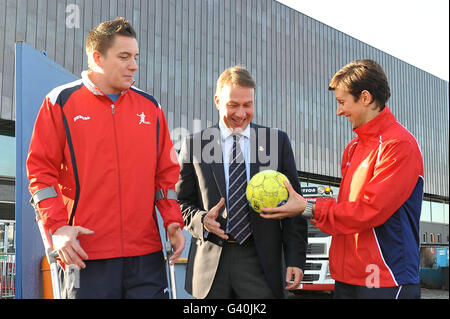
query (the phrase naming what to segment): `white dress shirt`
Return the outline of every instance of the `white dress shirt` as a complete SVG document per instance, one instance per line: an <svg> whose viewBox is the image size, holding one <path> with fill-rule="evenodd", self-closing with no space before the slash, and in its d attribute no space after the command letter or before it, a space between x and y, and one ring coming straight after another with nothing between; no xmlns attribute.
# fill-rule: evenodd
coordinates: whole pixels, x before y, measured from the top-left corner
<svg viewBox="0 0 450 319"><path fill-rule="evenodd" d="M222 120L220 120L219 125L221 137L222 152L223 156L224 171L226 186L226 204L229 208L228 201L229 175L229 169L233 144L233 132L226 127ZM245 130L242 133L238 134L244 137L239 140L239 145L243 153L245 163L246 167L247 183L249 182L250 178L250 125L249 124ZM227 233L228 231L228 221L227 223Z"/></svg>

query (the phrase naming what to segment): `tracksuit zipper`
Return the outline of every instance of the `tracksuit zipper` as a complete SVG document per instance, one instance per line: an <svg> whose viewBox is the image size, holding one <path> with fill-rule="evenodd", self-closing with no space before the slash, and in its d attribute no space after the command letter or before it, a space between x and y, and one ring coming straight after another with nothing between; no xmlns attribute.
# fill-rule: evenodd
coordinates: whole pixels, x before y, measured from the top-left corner
<svg viewBox="0 0 450 319"><path fill-rule="evenodd" d="M121 241L120 239L121 255L125 254L124 253L123 240L123 225L122 227L123 222L121 192L121 186L120 169L119 150L117 140L117 133L115 119L115 106L114 102L110 99L112 103L111 106L112 118L113 122L114 138L116 153L118 181L119 202L120 224L120 233Z"/></svg>

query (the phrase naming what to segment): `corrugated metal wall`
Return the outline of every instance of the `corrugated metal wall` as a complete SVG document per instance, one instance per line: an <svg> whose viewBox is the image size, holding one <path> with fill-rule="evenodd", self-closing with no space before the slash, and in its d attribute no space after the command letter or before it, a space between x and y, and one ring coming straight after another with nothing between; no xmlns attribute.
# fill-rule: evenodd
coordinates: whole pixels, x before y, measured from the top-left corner
<svg viewBox="0 0 450 319"><path fill-rule="evenodd" d="M351 127L345 118L336 118L334 95L326 89L333 74L345 64L357 58L371 58L377 60L385 69L391 84L392 98L388 104L401 123L417 137L424 155L427 193L448 197L448 158L449 106L448 83L330 27L272 0L72 0L0 0L0 52L4 53L0 61L0 118L15 120L13 104L14 41L25 41L39 50L45 50L49 57L77 75L86 67L84 41L90 29L102 21L122 15L130 20L137 31L140 48L139 70L136 76L136 85L154 95L160 102L165 110L174 141L178 145L183 134L201 129L216 122L218 118L213 102L216 78L227 67L239 63L249 67L257 82L256 98L257 108L255 122L287 131L294 146L298 169L305 172L340 178L340 163L342 150L352 137ZM74 9L68 4L75 4L79 11L80 27L68 28L66 22L73 25Z"/></svg>

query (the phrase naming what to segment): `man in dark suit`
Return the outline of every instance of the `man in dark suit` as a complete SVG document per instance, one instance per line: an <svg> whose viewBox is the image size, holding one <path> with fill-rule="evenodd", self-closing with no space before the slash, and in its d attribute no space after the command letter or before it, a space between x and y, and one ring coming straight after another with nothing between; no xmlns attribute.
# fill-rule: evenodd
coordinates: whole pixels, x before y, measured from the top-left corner
<svg viewBox="0 0 450 319"><path fill-rule="evenodd" d="M254 174L266 169L273 169L285 174L296 191L300 192L295 161L289 139L284 132L251 123L254 113L255 83L249 71L239 65L224 71L218 79L215 100L220 119L218 124L186 138L180 152L179 160L181 167L180 178L176 186L179 201L185 221L186 228L192 235L186 275L186 290L196 298L284 298L282 265L286 266L286 290L297 288L303 276L303 269L306 257L307 233L307 223L301 218L290 218L279 221L262 219L249 205L245 197L245 190L247 183Z"/></svg>

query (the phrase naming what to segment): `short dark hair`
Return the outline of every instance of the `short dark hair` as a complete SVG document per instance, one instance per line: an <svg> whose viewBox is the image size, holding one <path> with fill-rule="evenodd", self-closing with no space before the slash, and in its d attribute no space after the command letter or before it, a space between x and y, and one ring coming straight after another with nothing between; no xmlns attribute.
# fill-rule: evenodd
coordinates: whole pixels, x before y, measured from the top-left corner
<svg viewBox="0 0 450 319"><path fill-rule="evenodd" d="M129 21L122 17L119 17L113 20L103 22L91 30L86 40L86 53L89 54L95 51L105 54L109 48L113 45L113 42L116 35L120 35L129 37L136 38L136 33Z"/></svg>
<svg viewBox="0 0 450 319"><path fill-rule="evenodd" d="M337 88L341 88L347 90L350 94L354 96L355 101L358 100L363 90L367 90L373 97L378 107L383 110L387 102L391 95L390 88L385 73L380 65L375 61L368 59L363 59L361 60L356 60L347 64L343 67L334 75L329 84L329 90L334 90Z"/></svg>
<svg viewBox="0 0 450 319"><path fill-rule="evenodd" d="M219 77L216 84L216 95L219 95L223 87L227 85L232 85L246 87L256 89L256 84L252 76L248 70L244 67L240 65L235 65L237 66L230 67L223 71Z"/></svg>

